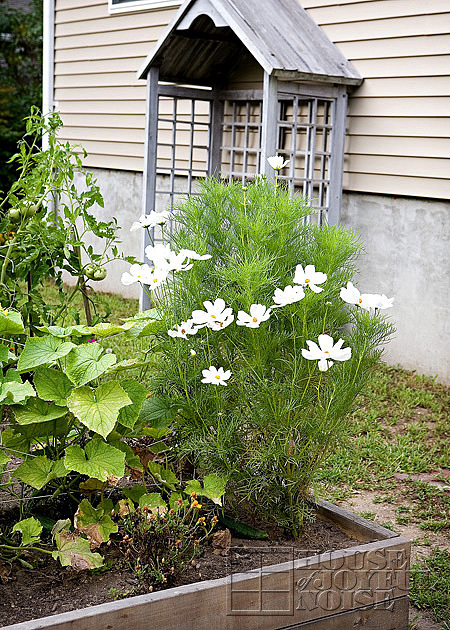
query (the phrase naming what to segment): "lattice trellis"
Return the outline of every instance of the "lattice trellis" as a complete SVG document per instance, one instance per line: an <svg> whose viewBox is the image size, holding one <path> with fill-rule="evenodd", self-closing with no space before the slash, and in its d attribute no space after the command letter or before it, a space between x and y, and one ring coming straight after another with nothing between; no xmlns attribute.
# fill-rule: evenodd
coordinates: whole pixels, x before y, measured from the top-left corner
<svg viewBox="0 0 450 630"><path fill-rule="evenodd" d="M162 177L157 178L155 188L156 206L160 209L172 206L177 199L185 195L194 193L196 180L207 177L210 168L211 124L211 111L210 102L200 99L171 96L161 97L158 112L157 161L157 174Z"/></svg>

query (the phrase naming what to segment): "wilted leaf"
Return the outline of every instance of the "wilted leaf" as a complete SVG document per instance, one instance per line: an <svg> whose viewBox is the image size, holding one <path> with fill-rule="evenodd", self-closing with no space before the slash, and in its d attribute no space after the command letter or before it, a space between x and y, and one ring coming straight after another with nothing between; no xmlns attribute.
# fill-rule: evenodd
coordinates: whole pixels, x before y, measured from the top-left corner
<svg viewBox="0 0 450 630"><path fill-rule="evenodd" d="M126 455L122 452L99 439L94 439L86 444L85 449L83 449L78 445L72 445L67 448L64 460L65 465L68 470L72 470L103 481L107 480L108 476L113 475L123 478L125 466L124 461Z"/></svg>
<svg viewBox="0 0 450 630"><path fill-rule="evenodd" d="M39 541L41 533L43 528L41 524L37 519L31 517L20 521L15 524L12 530L14 532L20 531L22 535L22 545L24 546L31 545Z"/></svg>
<svg viewBox="0 0 450 630"><path fill-rule="evenodd" d="M134 511L134 507L132 501L129 499L123 499L118 502L118 510L116 507L116 513L121 517L119 518L124 518L129 514Z"/></svg>
<svg viewBox="0 0 450 630"><path fill-rule="evenodd" d="M80 533L85 534L89 540L91 549L99 547L103 542L107 542L111 534L118 531L118 526L112 520L102 507L94 508L87 499L83 499L79 505L78 509L75 515L74 522L75 529Z"/></svg>
<svg viewBox="0 0 450 630"><path fill-rule="evenodd" d="M103 482L95 478L90 478L84 481L79 484L79 488L84 494L89 495L95 492L104 490L104 489L108 484L107 482Z"/></svg>
<svg viewBox="0 0 450 630"><path fill-rule="evenodd" d="M146 470L150 461L154 459L155 455L149 448L143 447L145 448L139 447L131 447L134 454L138 457L143 470Z"/></svg>
<svg viewBox="0 0 450 630"><path fill-rule="evenodd" d="M66 359L65 367L67 375L72 382L78 386L82 386L104 374L116 361L116 356L113 354L106 354L101 346L95 343L83 344L75 347Z"/></svg>
<svg viewBox="0 0 450 630"><path fill-rule="evenodd" d="M111 432L115 425L121 408L131 403L131 400L118 383L112 382L107 382L95 389L86 386L75 389L70 396L67 401L70 411L87 427L105 437Z"/></svg>
<svg viewBox="0 0 450 630"><path fill-rule="evenodd" d="M28 338L23 351L19 358L17 367L18 371L22 373L43 365L53 364L59 359L67 355L76 346L71 342L64 342L57 338L49 336L50 337L36 337Z"/></svg>
<svg viewBox="0 0 450 630"><path fill-rule="evenodd" d="M103 565L103 559L101 555L97 553L92 553L90 549L90 544L88 540L66 530L59 531L55 531L54 538L57 550L52 553L52 557L56 560L60 560L62 566L70 566L78 571L98 568Z"/></svg>

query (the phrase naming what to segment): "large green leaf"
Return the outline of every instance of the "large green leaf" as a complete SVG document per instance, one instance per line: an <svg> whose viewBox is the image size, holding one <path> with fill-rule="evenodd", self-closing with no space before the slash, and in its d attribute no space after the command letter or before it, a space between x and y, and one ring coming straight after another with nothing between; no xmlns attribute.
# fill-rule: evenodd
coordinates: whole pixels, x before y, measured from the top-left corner
<svg viewBox="0 0 450 630"><path fill-rule="evenodd" d="M129 379L127 380L121 381L120 385L125 391L133 403L124 407L120 410L118 419L119 423L128 428L133 428L141 410L143 403L146 399L147 389L137 381Z"/></svg>
<svg viewBox="0 0 450 630"><path fill-rule="evenodd" d="M19 358L17 369L21 372L25 372L40 366L45 365L53 364L59 359L65 356L76 346L71 342L64 342L57 338L49 336L50 337L38 337L28 338L23 351Z"/></svg>
<svg viewBox="0 0 450 630"><path fill-rule="evenodd" d="M165 398L153 395L150 395L144 402L139 416L138 423L139 426L150 425L151 427L160 429L168 427L174 419L177 412L177 408L171 406L169 400Z"/></svg>
<svg viewBox="0 0 450 630"><path fill-rule="evenodd" d="M88 332L85 334L92 335L95 339L96 337L100 338L107 337L128 331L135 325L134 322L130 321L123 324L123 325L108 323L100 323L94 326L86 328Z"/></svg>
<svg viewBox="0 0 450 630"><path fill-rule="evenodd" d="M66 476L67 472L62 460L54 462L45 456L38 456L36 457L30 457L21 464L14 472L14 477L39 490L52 480L58 477Z"/></svg>
<svg viewBox="0 0 450 630"><path fill-rule="evenodd" d="M141 497L146 494L145 490L142 485L137 484L130 488L124 488L123 491L123 495L128 498L132 500L133 502L138 503Z"/></svg>
<svg viewBox="0 0 450 630"><path fill-rule="evenodd" d="M9 352L9 348L8 346L4 344L0 344L0 363L4 363L8 360Z"/></svg>
<svg viewBox="0 0 450 630"><path fill-rule="evenodd" d="M63 406L67 405L67 399L71 392L74 386L65 374L59 370L43 367L41 367L36 370L34 378L34 384L39 397L44 400L53 401L58 405Z"/></svg>
<svg viewBox="0 0 450 630"><path fill-rule="evenodd" d="M66 436L68 432L70 419L66 417L48 421L22 425L18 424L14 427L15 431L26 438L26 439L31 441L36 440L39 438Z"/></svg>
<svg viewBox="0 0 450 630"><path fill-rule="evenodd" d="M10 459L3 450L0 449L0 478L7 464L10 460Z"/></svg>
<svg viewBox="0 0 450 630"><path fill-rule="evenodd" d="M68 399L68 406L70 410L85 426L106 438L106 437L113 429L118 418L120 409L132 402L128 396L118 383L112 382L108 382L101 385L96 389L92 389L87 386L81 387L74 390Z"/></svg>
<svg viewBox="0 0 450 630"><path fill-rule="evenodd" d="M103 542L107 542L111 534L118 532L118 526L114 523L109 515L105 512L104 507L94 508L88 499L83 499L79 505L78 509L75 515L74 522L75 529L80 533L85 534L90 542L91 549L99 547Z"/></svg>
<svg viewBox="0 0 450 630"><path fill-rule="evenodd" d="M210 499L215 503L222 506L222 496L224 496L227 479L214 474L211 474L204 477L203 482L203 488L198 480L193 480L189 481L185 489L185 494L190 494L194 492L199 496L203 496Z"/></svg>
<svg viewBox="0 0 450 630"><path fill-rule="evenodd" d="M116 356L113 354L106 354L101 346L95 342L88 344L84 344L75 347L66 359L65 369L68 377L75 385L80 386L84 385L98 377L107 371L116 361Z"/></svg>
<svg viewBox="0 0 450 630"><path fill-rule="evenodd" d="M0 336L23 334L24 333L24 329L21 316L19 312L0 308Z"/></svg>
<svg viewBox="0 0 450 630"><path fill-rule="evenodd" d="M110 437L108 437L108 443L124 453L125 453L125 461L127 465L131 468L142 471L143 467L140 458L135 454L133 450L129 445L124 442L120 440L110 440Z"/></svg>
<svg viewBox="0 0 450 630"><path fill-rule="evenodd" d="M20 531L22 535L22 545L27 546L39 542L43 527L37 519L31 517L20 521L15 524L12 530L14 532Z"/></svg>
<svg viewBox="0 0 450 630"><path fill-rule="evenodd" d="M84 336L89 334L89 330L87 326L81 325L76 325L67 327L51 326L44 326L38 327L39 330L48 334L52 336L61 338L65 337L74 336Z"/></svg>
<svg viewBox="0 0 450 630"><path fill-rule="evenodd" d="M68 470L73 470L82 474L104 481L110 476L123 477L125 468L125 453L124 453L99 439L94 439L87 443L84 450L78 445L72 445L67 448L64 460L65 465Z"/></svg>
<svg viewBox="0 0 450 630"><path fill-rule="evenodd" d="M0 375L0 403L4 401L9 404L17 404L26 400L27 398L35 396L36 394L31 384L27 381L22 383L19 376L19 382L11 377L10 381L7 374L4 381Z"/></svg>
<svg viewBox="0 0 450 630"><path fill-rule="evenodd" d="M103 559L101 555L97 553L92 553L90 549L90 544L88 540L80 536L65 529L61 531L54 531L54 538L57 550L52 553L52 557L56 560L60 560L62 566L70 566L76 570L87 570L101 567L103 564Z"/></svg>
<svg viewBox="0 0 450 630"><path fill-rule="evenodd" d="M56 406L54 403L50 404L37 398L34 398L26 402L26 405L12 407L14 415L18 423L24 425L45 422L60 418L68 412L67 408Z"/></svg>
<svg viewBox="0 0 450 630"><path fill-rule="evenodd" d="M30 440L13 429L9 428L10 429L4 429L1 436L2 440L2 447L12 455L12 456L22 458L29 454L30 446Z"/></svg>

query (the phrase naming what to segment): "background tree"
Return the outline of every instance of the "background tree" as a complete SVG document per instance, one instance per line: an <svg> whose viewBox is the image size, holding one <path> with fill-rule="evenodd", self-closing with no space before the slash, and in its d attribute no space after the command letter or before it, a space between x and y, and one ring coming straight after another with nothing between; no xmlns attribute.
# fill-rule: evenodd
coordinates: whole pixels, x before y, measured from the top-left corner
<svg viewBox="0 0 450 630"><path fill-rule="evenodd" d="M0 0L0 192L8 190L16 177L15 165L8 164L9 157L15 153L18 142L25 133L25 117L29 115L31 106L41 106L42 96L42 0L31 0L28 7L23 8L15 7L12 0Z"/></svg>

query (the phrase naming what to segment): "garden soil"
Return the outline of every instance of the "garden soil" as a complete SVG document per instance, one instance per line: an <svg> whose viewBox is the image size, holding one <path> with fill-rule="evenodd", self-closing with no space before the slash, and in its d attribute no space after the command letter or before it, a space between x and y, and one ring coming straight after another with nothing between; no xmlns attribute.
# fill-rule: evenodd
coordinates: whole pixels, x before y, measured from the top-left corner
<svg viewBox="0 0 450 630"><path fill-rule="evenodd" d="M32 570L17 566L11 568L0 564L0 626L9 625L37 618L92 606L124 597L145 593L134 574L121 563L123 559L117 543L113 542L109 547L105 545L100 549L105 558L105 569L77 572L69 567L63 568L51 558ZM322 552L353 546L359 542L349 538L333 525L318 520L308 525L306 534L294 541L285 537L278 532L273 532L269 540L249 540L232 537L230 551L215 549L211 544L187 567L182 576L172 586L219 578L228 575L231 567L233 573L244 572L260 566L262 556L266 566ZM32 562L34 557L28 556L27 561Z"/></svg>

